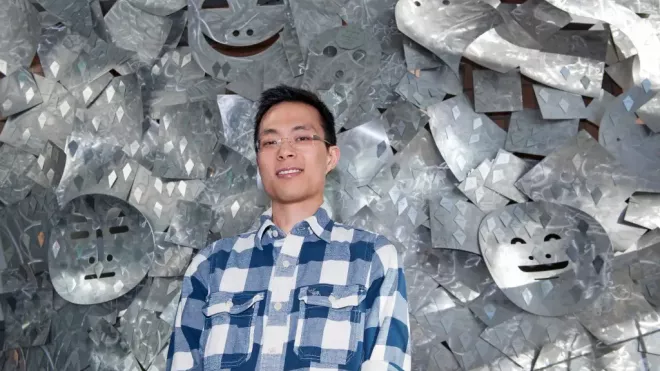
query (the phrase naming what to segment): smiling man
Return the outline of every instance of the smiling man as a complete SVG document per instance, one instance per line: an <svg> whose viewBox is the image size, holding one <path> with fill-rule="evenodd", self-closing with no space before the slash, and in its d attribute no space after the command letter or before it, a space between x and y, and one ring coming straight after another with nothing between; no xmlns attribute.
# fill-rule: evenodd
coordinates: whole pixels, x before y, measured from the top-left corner
<svg viewBox="0 0 660 371"><path fill-rule="evenodd" d="M296 88L281 86L263 92L255 122L255 142L258 166L265 191L272 199L272 207L260 217L259 227L253 231L217 241L200 252L193 260L184 277L182 294L169 349L167 370L411 370L407 299L403 271L396 248L381 236L333 222L323 196L326 174L336 166L340 155L336 142L334 119L327 107L312 93Z"/></svg>

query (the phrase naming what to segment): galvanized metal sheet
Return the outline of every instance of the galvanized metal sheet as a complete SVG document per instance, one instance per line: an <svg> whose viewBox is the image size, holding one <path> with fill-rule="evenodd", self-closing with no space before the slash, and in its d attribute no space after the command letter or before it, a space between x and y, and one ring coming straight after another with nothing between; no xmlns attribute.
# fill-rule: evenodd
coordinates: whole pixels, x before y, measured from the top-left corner
<svg viewBox="0 0 660 371"><path fill-rule="evenodd" d="M152 229L144 216L136 209L123 200L104 195L87 195L75 199L65 206L59 223L54 227L47 245L49 265L54 288L62 297L71 302L79 304L95 304L118 298L137 286L151 266L154 256L154 243Z"/></svg>
<svg viewBox="0 0 660 371"><path fill-rule="evenodd" d="M526 154L546 156L553 152L557 147L562 145L572 138L577 134L579 127L579 119L548 120L544 119L541 111L529 109L522 110L524 111L514 112L511 116L505 147L508 151Z"/></svg>
<svg viewBox="0 0 660 371"><path fill-rule="evenodd" d="M162 232L154 232L155 247L154 254L154 261L148 273L149 277L179 277L183 275L192 258L193 253L193 249L165 241L166 233Z"/></svg>
<svg viewBox="0 0 660 371"><path fill-rule="evenodd" d="M10 116L33 107L43 102L41 95L39 92L37 84L34 78L30 72L24 68L19 68L10 75L0 81L0 115L4 117Z"/></svg>
<svg viewBox="0 0 660 371"><path fill-rule="evenodd" d="M484 182L484 186L511 200L518 202L527 202L527 197L515 187L515 182L534 166L533 165L500 148L492 164L491 169Z"/></svg>
<svg viewBox="0 0 660 371"><path fill-rule="evenodd" d="M481 70L473 70L473 76L474 98L475 112L499 112L518 111L523 109L523 103L521 77L519 72L515 70L505 74L501 74L495 71Z"/></svg>
<svg viewBox="0 0 660 371"><path fill-rule="evenodd" d="M428 116L411 104L407 102L399 102L385 111L381 117L387 124L387 135L391 146L398 151L402 150L415 136L420 129L423 128L428 121Z"/></svg>
<svg viewBox="0 0 660 371"><path fill-rule="evenodd" d="M634 175L626 168L621 165L585 131L580 131L577 136L558 148L518 180L516 186L533 200L556 202L577 208L591 215L604 227L611 239L614 251L623 252L634 246L644 230L619 222L619 217L627 205L625 201L638 189L646 189L650 186L645 180Z"/></svg>
<svg viewBox="0 0 660 371"><path fill-rule="evenodd" d="M607 234L597 220L580 210L566 206L545 202L530 202L504 207L486 216L479 227L479 240L485 262L495 281L509 299L528 312L545 316L560 316L587 308L606 287L611 269L612 249Z"/></svg>
<svg viewBox="0 0 660 371"><path fill-rule="evenodd" d="M485 214L473 204L468 202L466 198L462 198L451 195L447 195L439 198L429 203L430 222L432 237L432 243L434 248L442 248L462 250L478 254L480 253L477 237L478 226Z"/></svg>
<svg viewBox="0 0 660 371"><path fill-rule="evenodd" d="M28 0L8 0L0 11L0 32L3 36L0 42L0 74L9 75L21 67L29 67L36 52L40 30L40 25L38 13L35 7Z"/></svg>
<svg viewBox="0 0 660 371"><path fill-rule="evenodd" d="M464 180L469 172L485 160L494 158L498 150L503 147L507 134L485 115L475 113L470 102L463 94L436 104L428 108L431 128L435 142L447 164L456 178L460 181Z"/></svg>
<svg viewBox="0 0 660 371"><path fill-rule="evenodd" d="M625 221L650 229L660 228L660 193L635 192L631 195L625 215Z"/></svg>
<svg viewBox="0 0 660 371"><path fill-rule="evenodd" d="M488 175L491 171L492 165L492 160L488 159L482 162L474 169L469 172L466 177L458 186L459 190L464 194L482 211L487 213L499 208L507 204L509 200L496 192L484 186Z"/></svg>
<svg viewBox="0 0 660 371"><path fill-rule="evenodd" d="M382 120L378 119L369 122L347 131L337 134L337 143L343 155L340 157L338 168L342 171L352 176L357 186L364 186L371 182L372 178L381 170L381 168L391 161L393 154L389 139L385 129L385 124Z"/></svg>
<svg viewBox="0 0 660 371"><path fill-rule="evenodd" d="M199 249L206 246L210 227L213 222L213 212L209 205L183 200L177 200L176 209L169 227L165 241Z"/></svg>

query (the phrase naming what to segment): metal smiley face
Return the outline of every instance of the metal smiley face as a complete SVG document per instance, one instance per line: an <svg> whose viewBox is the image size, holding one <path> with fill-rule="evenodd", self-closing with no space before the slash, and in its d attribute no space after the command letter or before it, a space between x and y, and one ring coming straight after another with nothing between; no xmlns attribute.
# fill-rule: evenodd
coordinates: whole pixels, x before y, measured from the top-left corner
<svg viewBox="0 0 660 371"><path fill-rule="evenodd" d="M363 29L356 25L348 25L331 29L320 34L310 43L309 48L307 70L303 78L302 87L309 90L315 91L326 104L335 116L337 131L341 128L359 105L369 86L377 74L380 65L381 49L379 42Z"/></svg>
<svg viewBox="0 0 660 371"><path fill-rule="evenodd" d="M146 275L153 262L155 246L152 230L146 219L139 211L123 200L111 196L95 194L78 197L65 206L58 216L59 221L52 230L49 242L49 268L55 290L65 299L73 303L86 305L101 303L118 298L137 286Z"/></svg>
<svg viewBox="0 0 660 371"><path fill-rule="evenodd" d="M542 201L511 205L495 210L483 219L479 228L479 241L482 255L495 282L510 300L524 310L538 315L558 316L579 311L594 301L600 294L608 281L611 270L612 244L603 227L592 217L580 210L568 206Z"/></svg>
<svg viewBox="0 0 660 371"><path fill-rule="evenodd" d="M287 21L287 6L283 0L227 0L228 8L201 9L199 14L203 25L202 29L205 34L219 43L231 46L248 46L258 44L270 38L281 31ZM193 0L199 3L201 0ZM203 3L212 1L201 1Z"/></svg>

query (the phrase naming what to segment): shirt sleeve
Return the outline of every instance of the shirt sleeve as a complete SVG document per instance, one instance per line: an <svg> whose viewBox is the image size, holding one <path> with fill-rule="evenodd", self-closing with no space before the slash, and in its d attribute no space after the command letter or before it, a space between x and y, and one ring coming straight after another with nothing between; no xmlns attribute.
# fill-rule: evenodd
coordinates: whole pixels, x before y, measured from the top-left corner
<svg viewBox="0 0 660 371"><path fill-rule="evenodd" d="M208 259L209 248L199 252L193 259L184 276L182 284L181 299L177 311L173 332L170 341L166 369L168 371L186 371L191 370L198 371L203 370L203 352L200 348L200 338L204 328L205 318L202 311L205 304L208 292L208 283L210 272L210 263Z"/></svg>
<svg viewBox="0 0 660 371"><path fill-rule="evenodd" d="M375 244L375 255L372 260L372 266L370 272L370 285L367 291L367 312L364 341L365 353L365 359L361 369L365 371L402 371L411 371L409 316L405 278L400 257L395 247L384 237L377 237Z"/></svg>

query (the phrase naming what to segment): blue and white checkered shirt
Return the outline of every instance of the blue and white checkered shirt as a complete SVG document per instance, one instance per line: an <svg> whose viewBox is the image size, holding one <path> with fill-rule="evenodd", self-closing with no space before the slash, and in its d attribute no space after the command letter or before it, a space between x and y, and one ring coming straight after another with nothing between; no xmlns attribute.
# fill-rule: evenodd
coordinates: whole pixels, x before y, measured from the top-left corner
<svg viewBox="0 0 660 371"><path fill-rule="evenodd" d="M394 246L382 236L342 225L330 220L325 203L314 215L298 223L287 236L272 222L270 210L262 215L259 229L236 237L219 240L201 251L194 258L184 277L182 293L168 354L167 370L328 370L411 370L411 364L406 287L401 261Z"/></svg>

